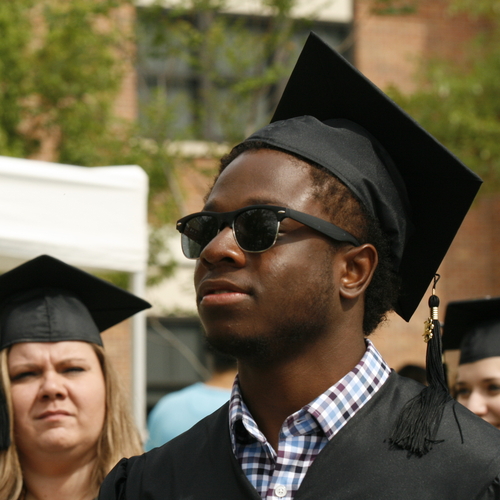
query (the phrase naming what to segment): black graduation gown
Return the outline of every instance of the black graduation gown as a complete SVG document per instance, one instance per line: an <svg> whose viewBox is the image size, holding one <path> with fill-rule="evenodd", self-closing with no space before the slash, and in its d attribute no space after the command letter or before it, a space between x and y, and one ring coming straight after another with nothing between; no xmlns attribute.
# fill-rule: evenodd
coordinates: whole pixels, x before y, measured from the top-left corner
<svg viewBox="0 0 500 500"><path fill-rule="evenodd" d="M294 500L357 500L369 498L376 500L481 500L500 499L500 431L474 415L459 403L451 402L446 406L437 439L442 441L423 457L409 456L406 451L391 447L387 442L393 423L404 403L420 391L422 386L393 372L386 383L325 447L308 470ZM162 499L183 500L211 499L218 500L260 499L259 495L246 478L232 452L228 428L228 403L220 409L174 440L141 456L121 460L104 481L99 500L158 500Z"/></svg>

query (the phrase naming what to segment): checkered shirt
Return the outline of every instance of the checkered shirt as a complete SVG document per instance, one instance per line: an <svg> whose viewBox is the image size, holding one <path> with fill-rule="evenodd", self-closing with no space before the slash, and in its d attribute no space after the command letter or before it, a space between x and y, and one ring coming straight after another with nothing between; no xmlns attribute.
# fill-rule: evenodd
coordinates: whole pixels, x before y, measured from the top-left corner
<svg viewBox="0 0 500 500"><path fill-rule="evenodd" d="M388 378L390 370L373 344L367 339L367 350L355 368L334 385L310 403L288 417L282 425L279 438L279 447L276 453L259 429L242 398L237 378L232 390L229 413L229 422L233 451L245 474L262 498L268 500L288 500L294 497L309 467L323 448L348 421L380 388Z"/></svg>

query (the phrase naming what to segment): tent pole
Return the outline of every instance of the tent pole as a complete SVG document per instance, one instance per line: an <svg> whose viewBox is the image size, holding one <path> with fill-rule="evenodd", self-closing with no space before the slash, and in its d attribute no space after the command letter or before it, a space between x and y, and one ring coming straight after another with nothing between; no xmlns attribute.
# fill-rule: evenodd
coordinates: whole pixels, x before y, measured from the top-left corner
<svg viewBox="0 0 500 500"><path fill-rule="evenodd" d="M144 312L140 312L132 317L132 397L133 413L136 424L143 438L146 436L146 389L147 385L146 378L146 317ZM143 271L133 273L131 277L132 293L142 298L145 293L145 283L146 273Z"/></svg>

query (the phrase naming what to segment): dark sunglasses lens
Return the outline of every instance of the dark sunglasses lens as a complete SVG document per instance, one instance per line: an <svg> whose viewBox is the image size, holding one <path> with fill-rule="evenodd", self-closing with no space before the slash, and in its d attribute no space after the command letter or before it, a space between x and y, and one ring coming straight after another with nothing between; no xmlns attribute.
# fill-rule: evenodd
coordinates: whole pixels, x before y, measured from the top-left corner
<svg viewBox="0 0 500 500"><path fill-rule="evenodd" d="M242 249L251 252L260 252L271 248L276 239L278 228L278 222L276 214L273 211L261 208L244 211L234 220L234 232L236 240Z"/></svg>
<svg viewBox="0 0 500 500"><path fill-rule="evenodd" d="M189 220L185 226L181 238L182 249L184 254L187 258L198 259L202 251L212 239L216 236L218 231L217 222L215 218L211 216L198 216Z"/></svg>

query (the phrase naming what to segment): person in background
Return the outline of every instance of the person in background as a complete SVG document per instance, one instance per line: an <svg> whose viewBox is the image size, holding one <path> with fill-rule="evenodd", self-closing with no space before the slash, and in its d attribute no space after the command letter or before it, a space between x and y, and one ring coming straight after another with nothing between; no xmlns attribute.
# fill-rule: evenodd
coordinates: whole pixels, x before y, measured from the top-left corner
<svg viewBox="0 0 500 500"><path fill-rule="evenodd" d="M452 386L452 392L457 401L481 418L500 429L500 297L450 302L447 307L444 324L443 347L448 350L460 348L460 357L455 380Z"/></svg>
<svg viewBox="0 0 500 500"><path fill-rule="evenodd" d="M5 500L90 500L96 498L101 481L120 458L140 453L142 448L139 434L132 421L127 398L104 350L100 332L150 306L147 302L123 290L52 257L44 255L31 260L0 276L0 499Z"/></svg>
<svg viewBox="0 0 500 500"><path fill-rule="evenodd" d="M173 392L162 397L151 411L148 417L148 438L145 445L146 452L164 444L190 428L204 417L212 413L229 400L231 390L237 371L237 363L235 358L210 349L212 369L212 376L206 382L198 382L181 390Z"/></svg>
<svg viewBox="0 0 500 500"><path fill-rule="evenodd" d="M101 485L101 500L172 499L360 500L471 500L500 499L500 433L452 400L445 383L434 293L431 298L432 316L427 327L430 384L426 387L391 370L368 337L392 309L408 321L428 288L482 181L317 36L310 34L270 124L251 135L222 158L218 176L206 197L203 212L182 217L177 223L185 256L196 260L194 279L198 310L208 341L216 348L238 358L238 373L229 402L175 439L142 455L120 461Z"/></svg>

